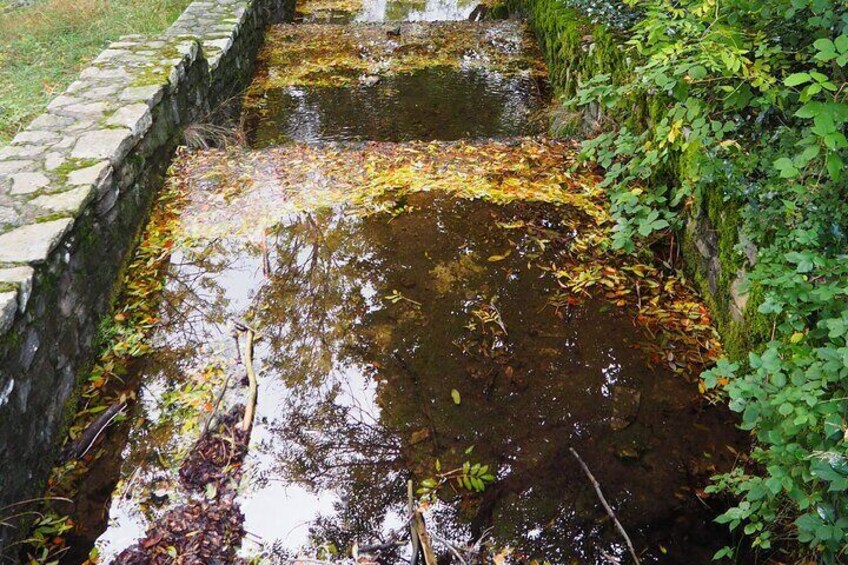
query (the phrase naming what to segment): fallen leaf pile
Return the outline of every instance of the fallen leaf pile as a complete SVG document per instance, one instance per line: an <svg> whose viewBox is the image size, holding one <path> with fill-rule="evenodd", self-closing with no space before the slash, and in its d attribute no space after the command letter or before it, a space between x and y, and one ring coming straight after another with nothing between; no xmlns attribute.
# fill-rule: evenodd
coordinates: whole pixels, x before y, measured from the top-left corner
<svg viewBox="0 0 848 565"><path fill-rule="evenodd" d="M241 466L247 451L247 434L238 427L243 414L243 407L236 407L223 417L215 431L203 435L180 469L181 484L187 491L203 493L169 511L152 525L143 539L120 554L114 562L124 565L208 565L214 563L238 563L235 552L244 534L242 513L236 501L236 487L241 475Z"/></svg>
<svg viewBox="0 0 848 565"><path fill-rule="evenodd" d="M555 277L563 292L553 303L578 303L589 297L602 298L631 312L634 320L657 338L646 346L652 362L693 378L721 354L721 348L708 311L683 275L661 263L648 248L630 256L612 249L609 235L614 224L595 172L577 166L577 147L573 142L521 137L510 141L378 143L320 146L291 144L260 151L214 150L184 155L180 170L188 172L189 202L181 218L183 235L190 239L241 238L259 244L267 232L291 214L326 206L345 205L351 214L400 214L407 210L406 196L419 192L440 191L464 199L481 199L500 205L515 202L543 202L562 209L560 231L570 235L557 241L555 262L537 265ZM529 223L515 229L536 229Z"/></svg>

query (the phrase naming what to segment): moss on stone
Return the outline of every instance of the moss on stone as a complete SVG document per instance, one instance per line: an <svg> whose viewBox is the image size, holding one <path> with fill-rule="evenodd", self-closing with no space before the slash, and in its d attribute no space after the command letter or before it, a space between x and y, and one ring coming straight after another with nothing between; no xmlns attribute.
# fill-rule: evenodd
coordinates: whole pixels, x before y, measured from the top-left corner
<svg viewBox="0 0 848 565"><path fill-rule="evenodd" d="M685 229L679 234L686 268L697 285L710 309L729 356L735 360L744 361L748 351L756 350L767 340L771 330L771 323L756 310L763 297L757 288L750 289L743 322L736 321L731 314L732 295L731 288L740 270L746 267L747 259L737 248L741 220L738 201L724 199L721 187L715 186L702 191L685 213L692 219L705 218L716 237L716 256L720 269L713 286L708 279L708 262L699 253L692 234ZM582 83L599 74L609 75L612 84L622 84L631 78L636 62L624 47L624 37L600 24L592 23L576 9L555 0L504 0L511 11L524 13L536 34L550 70L550 80L556 94L563 99L573 98ZM647 99L635 99L621 105L622 109L607 113L606 119L640 132L657 122L666 110L669 100L662 95ZM697 180L700 160L705 158L699 147L692 147L687 153L673 160L670 166L656 173L649 183L676 184ZM558 125L558 135L573 135L581 128L581 117L579 113Z"/></svg>
<svg viewBox="0 0 848 565"><path fill-rule="evenodd" d="M60 180L64 182L72 172L93 166L100 162L98 159L89 159L67 158L65 161L51 172L54 175Z"/></svg>

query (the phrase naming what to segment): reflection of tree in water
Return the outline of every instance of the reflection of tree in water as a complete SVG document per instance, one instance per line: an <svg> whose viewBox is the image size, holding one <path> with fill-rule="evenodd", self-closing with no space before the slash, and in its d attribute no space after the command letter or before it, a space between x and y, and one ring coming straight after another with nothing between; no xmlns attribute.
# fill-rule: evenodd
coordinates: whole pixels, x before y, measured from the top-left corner
<svg viewBox="0 0 848 565"><path fill-rule="evenodd" d="M279 408L273 445L282 476L316 490L331 489L341 497L335 516L322 518L313 527L314 538L344 547L378 532L386 514L401 508L406 476L420 480L433 475L437 457L447 469L471 459L496 468L499 480L480 496L447 487L441 494L450 503L439 510L437 521L454 535L473 536L494 525L496 538L552 560L599 560L598 547L616 556L624 550L566 449L575 445L607 489L607 495L621 505L620 515L639 539L658 537L669 547L678 527L695 531L701 517L674 498L687 484L688 461L713 448L712 440L692 441L698 415L691 412L693 390L671 376L647 370L632 341L634 334L622 320L590 308L564 308L556 313L548 304L552 283L528 263L543 261L555 246L558 212L525 205L499 208L472 202L435 201L424 196L420 209L394 218L355 219L329 213L301 217L274 235L269 246L273 274L253 299L252 322L265 333L264 374L282 379L288 388L285 405ZM623 429L610 431L616 390L641 391L641 404ZM520 219L548 230L501 228ZM357 385L373 392L373 400L352 391ZM450 390L461 391L461 405L452 402ZM669 524L681 512L691 523ZM547 239L545 254L538 239Z"/></svg>

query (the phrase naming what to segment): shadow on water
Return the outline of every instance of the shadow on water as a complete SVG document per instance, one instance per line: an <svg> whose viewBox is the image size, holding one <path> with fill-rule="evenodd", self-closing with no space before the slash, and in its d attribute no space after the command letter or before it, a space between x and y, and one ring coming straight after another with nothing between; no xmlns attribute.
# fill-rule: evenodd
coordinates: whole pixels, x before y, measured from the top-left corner
<svg viewBox="0 0 848 565"><path fill-rule="evenodd" d="M513 204L502 206L419 194L409 199L406 213L362 218L338 210L297 215L284 222L262 247L225 239L197 247L179 259L170 273L163 314L166 323L141 379L157 388L142 405L147 424L135 429L124 454L124 497L111 503L111 524L98 543L105 556L115 555L157 515L148 508L170 473L147 455L148 467L138 473L139 452L150 453L149 440L167 411L157 411L155 401L175 392L191 368L217 363L240 375L229 330L234 319L245 319L264 335L257 350L260 385L258 416L241 499L248 535L245 551L280 558L329 543L343 551L401 523L407 478L420 482L436 474L436 460L445 471L469 462L488 465L497 479L480 494L452 485L442 488L430 512L431 528L450 539L466 543L489 531L496 546L513 548L513 560L536 558L554 563L606 563L604 554L623 557L627 551L568 449L573 446L587 462L647 562L704 563L726 541L723 528L709 523L716 511L698 490L713 471L729 468L740 439L727 412L706 406L695 386L661 368L649 367L638 345L648 338L629 320L599 301L568 305L557 300L556 283L535 265L549 262L571 234L563 225L563 209L548 205ZM163 433L162 445L175 440Z"/></svg>
<svg viewBox="0 0 848 565"><path fill-rule="evenodd" d="M261 111L248 112L245 122L250 144L255 147L267 147L289 141L312 142L372 140L377 141L450 140L532 135L544 131L539 115L547 98L547 84L534 78L502 75L482 70L455 70L444 68L432 68L383 78L373 85L301 87L297 86L267 91Z"/></svg>

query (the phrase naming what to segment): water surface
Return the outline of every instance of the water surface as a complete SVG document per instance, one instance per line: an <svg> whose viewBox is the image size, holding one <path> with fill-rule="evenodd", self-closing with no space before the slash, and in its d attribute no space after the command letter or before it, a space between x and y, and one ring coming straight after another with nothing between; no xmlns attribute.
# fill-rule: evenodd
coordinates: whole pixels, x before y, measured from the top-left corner
<svg viewBox="0 0 848 565"><path fill-rule="evenodd" d="M402 523L407 478L419 482L436 474L436 459L445 470L470 462L488 465L498 479L481 494L447 486L430 514L433 530L464 544L488 532L495 547L512 547L515 555L551 561L605 563L605 554L624 557L626 550L568 449L573 446L587 462L648 562L704 563L726 540L697 496L708 474L731 464L733 454L725 447L738 441L726 412L707 409L695 386L666 370L649 366L647 355L637 346L650 339L629 320L598 300L562 305L555 282L536 266L556 257L557 242L568 241L567 210L549 205L517 204L502 206L424 194L410 199L408 213L361 218L339 209L292 215L270 234L265 245L217 239L183 254L171 270L163 315L167 321L146 364L145 377L160 398L179 388L197 368L216 364L238 372L230 329L233 320L246 320L262 334L257 361L261 381L257 421L241 503L249 536L244 550L280 559L329 544L348 549ZM105 554L114 554L156 516L160 488L168 482L168 470L137 474L126 498L113 504L111 525L99 543ZM146 421L127 448L125 475L139 462L165 419L153 405L140 405Z"/></svg>

